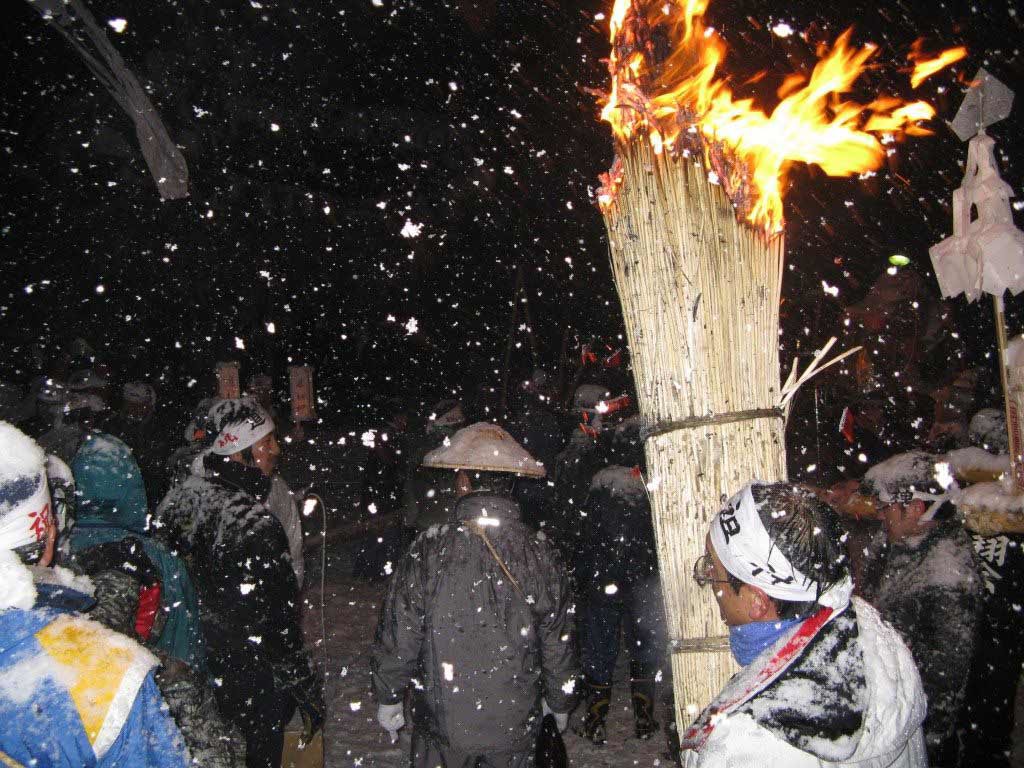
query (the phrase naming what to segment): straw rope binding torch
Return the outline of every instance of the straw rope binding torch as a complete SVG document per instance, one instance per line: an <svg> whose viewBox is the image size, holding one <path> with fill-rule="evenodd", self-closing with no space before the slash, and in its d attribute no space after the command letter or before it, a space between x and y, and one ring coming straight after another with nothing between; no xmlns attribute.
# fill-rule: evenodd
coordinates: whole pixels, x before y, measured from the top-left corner
<svg viewBox="0 0 1024 768"><path fill-rule="evenodd" d="M681 731L721 688L735 669L711 590L701 590L691 578L692 562L703 553L708 521L727 497L753 478L770 481L786 478L785 419L795 390L819 369L833 338L801 376L794 367L785 386L779 386L779 311L784 259L781 193L788 167L795 162L814 162L831 175L852 175L878 166L885 154L874 130L894 135L925 132L915 125L935 112L926 104L886 98L862 107L844 98L841 111L834 96L848 90L876 49L852 47L844 33L811 74L786 78L771 116L733 93L716 70L725 57L725 43L703 22L708 0L616 0L611 15L610 91L602 94L602 119L612 124L617 156L597 195L608 233L612 269L625 320L641 414L644 419L650 490L671 646L677 721Z"/></svg>

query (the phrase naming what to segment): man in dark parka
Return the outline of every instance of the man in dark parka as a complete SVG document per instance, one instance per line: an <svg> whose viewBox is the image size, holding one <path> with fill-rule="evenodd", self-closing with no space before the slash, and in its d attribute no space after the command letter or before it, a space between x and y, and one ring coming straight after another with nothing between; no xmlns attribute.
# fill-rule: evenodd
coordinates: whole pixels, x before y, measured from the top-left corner
<svg viewBox="0 0 1024 768"><path fill-rule="evenodd" d="M404 724L403 705L406 690L412 687L413 737L411 764L414 768L523 768L531 765L542 713L552 711L560 728L564 730L572 704L578 668L572 639L573 607L568 579L553 545L521 522L518 505L507 495L512 475L543 475L544 469L499 426L480 422L457 432L449 443L427 454L423 466L458 470L456 483L458 500L450 521L421 532L397 568L384 603L374 645L371 666L381 725L394 736Z"/></svg>

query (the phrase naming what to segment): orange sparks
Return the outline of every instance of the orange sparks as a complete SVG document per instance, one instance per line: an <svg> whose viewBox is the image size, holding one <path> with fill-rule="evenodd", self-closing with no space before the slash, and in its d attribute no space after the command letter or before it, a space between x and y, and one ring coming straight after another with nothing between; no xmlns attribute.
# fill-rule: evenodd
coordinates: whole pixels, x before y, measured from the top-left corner
<svg viewBox="0 0 1024 768"><path fill-rule="evenodd" d="M933 57L929 57L921 51L923 41L919 39L914 44L907 58L915 64L911 76L911 86L916 89L925 79L967 56L968 50L963 46L955 47L943 51Z"/></svg>
<svg viewBox="0 0 1024 768"><path fill-rule="evenodd" d="M726 44L703 20L710 0L616 0L611 16L610 92L606 97L600 118L610 123L617 140L622 144L644 135L657 153L700 153L741 214L751 223L772 232L783 228L782 198L788 171L794 163L815 164L832 176L852 176L879 167L886 153L884 145L903 135L921 135L929 132L917 124L934 116L934 109L928 104L882 96L865 105L845 98L876 52L875 46L852 47L849 29L823 54L810 76L790 74L778 90L779 103L769 114L749 98L735 97L726 77L719 72L726 55ZM622 176L613 170L598 201L605 206L611 205Z"/></svg>

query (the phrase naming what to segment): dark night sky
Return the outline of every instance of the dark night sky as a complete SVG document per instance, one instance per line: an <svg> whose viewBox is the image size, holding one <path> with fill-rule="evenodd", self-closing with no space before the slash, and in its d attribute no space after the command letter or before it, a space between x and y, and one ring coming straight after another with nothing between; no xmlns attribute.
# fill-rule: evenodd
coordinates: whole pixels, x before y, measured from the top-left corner
<svg viewBox="0 0 1024 768"><path fill-rule="evenodd" d="M515 265L524 265L543 361L554 364L566 324L580 337L615 335L621 322L609 273L603 225L588 195L612 156L611 139L584 87L605 86L606 23L593 20L607 3L398 1L317 3L92 1L96 19L126 18L125 33L107 32L150 93L190 165L193 196L187 201L161 203L137 148L130 123L66 44L24 2L11 5L1 36L0 64L7 83L0 121L5 178L0 225L4 246L5 376L29 373L28 344L41 340L52 347L82 333L117 365L136 374L198 380L227 354L280 374L288 357L315 363L328 390L351 398L420 390L427 401L449 388L499 380ZM937 136L904 144L872 181L834 180L800 169L788 199L787 321L793 329L809 328L802 351L828 337L843 304L860 298L892 252L906 252L932 281L926 249L950 229L948 201L967 148L936 121ZM858 40L880 44L879 68L865 78L865 94L883 90L910 97L903 59L912 39L924 35L935 48L966 43L972 55L950 73L935 77L917 92L950 119L961 99L953 77L983 64L1012 87L1021 81L1021 14L1016 3L859 2L834 5L716 0L709 15L735 52L727 65L738 83L761 69L809 71L815 45L856 24ZM1022 170L1019 110L997 129L1004 178L1019 190ZM987 314L959 303L956 310L965 326L989 335ZM780 39L768 30L779 19L808 36ZM422 226L418 238L401 237L406 221ZM837 299L822 292L821 279L841 288ZM419 327L411 336L403 327L412 317Z"/></svg>

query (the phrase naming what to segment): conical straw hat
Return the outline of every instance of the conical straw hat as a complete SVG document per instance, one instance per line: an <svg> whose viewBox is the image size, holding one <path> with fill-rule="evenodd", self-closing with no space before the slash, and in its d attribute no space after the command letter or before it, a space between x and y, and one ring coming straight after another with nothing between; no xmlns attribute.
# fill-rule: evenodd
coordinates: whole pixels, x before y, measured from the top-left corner
<svg viewBox="0 0 1024 768"><path fill-rule="evenodd" d="M482 471L514 473L534 477L543 477L547 474L543 464L535 459L503 428L493 423L478 422L458 431L443 445L429 452L423 460L423 466L433 468L466 469Z"/></svg>

